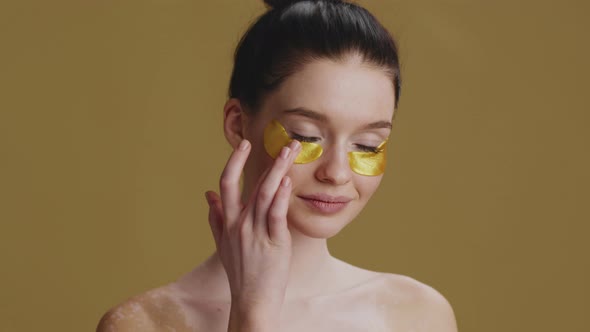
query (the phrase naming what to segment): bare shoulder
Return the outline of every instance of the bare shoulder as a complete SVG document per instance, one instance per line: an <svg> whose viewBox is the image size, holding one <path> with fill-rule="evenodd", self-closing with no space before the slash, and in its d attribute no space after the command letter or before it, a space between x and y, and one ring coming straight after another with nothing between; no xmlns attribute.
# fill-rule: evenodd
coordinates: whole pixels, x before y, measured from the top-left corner
<svg viewBox="0 0 590 332"><path fill-rule="evenodd" d="M183 308L172 284L157 288L153 289L125 300L111 308L101 317L96 330L98 332L112 332L143 331L147 332L164 330L187 331L193 331L185 315Z"/></svg>
<svg viewBox="0 0 590 332"><path fill-rule="evenodd" d="M155 331L156 328L142 304L142 301L140 297L134 297L119 304L110 309L101 317L96 330L98 332L111 332L143 330L144 331Z"/></svg>
<svg viewBox="0 0 590 332"><path fill-rule="evenodd" d="M450 304L442 294L430 286L425 284L410 277L394 274L384 273L382 281L382 294L379 302L383 304L384 310L388 312L389 320L389 325L393 331L401 330L424 331L457 332L457 327L454 312Z"/></svg>

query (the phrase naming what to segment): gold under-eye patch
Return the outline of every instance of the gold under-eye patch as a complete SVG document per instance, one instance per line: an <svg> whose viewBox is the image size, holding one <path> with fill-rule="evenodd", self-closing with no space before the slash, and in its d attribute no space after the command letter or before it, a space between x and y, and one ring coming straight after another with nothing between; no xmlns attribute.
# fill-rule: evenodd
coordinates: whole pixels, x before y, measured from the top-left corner
<svg viewBox="0 0 590 332"><path fill-rule="evenodd" d="M282 148L290 143L293 139L288 134L283 126L277 121L273 119L265 129L264 134L264 145L267 152L272 158L276 159L278 156ZM300 142L301 146L301 150L294 162L298 164L308 163L313 161L320 157L323 151L322 147L318 144L309 142Z"/></svg>
<svg viewBox="0 0 590 332"><path fill-rule="evenodd" d="M361 175L374 176L380 175L384 172L386 164L386 145L387 141L383 141L378 147L378 152L370 152L354 151L348 153L349 157L349 164L352 170L356 173Z"/></svg>
<svg viewBox="0 0 590 332"><path fill-rule="evenodd" d="M369 176L376 176L384 173L386 162L385 149L387 140L378 146L378 152L353 151L348 153L350 168L357 174ZM267 152L272 158L276 159L283 147L287 145L293 140L286 131L284 127L277 121L273 119L265 129L264 134L264 145ZM294 162L300 164L312 162L317 159L322 155L323 150L320 144L308 142L300 142L302 147L301 151Z"/></svg>

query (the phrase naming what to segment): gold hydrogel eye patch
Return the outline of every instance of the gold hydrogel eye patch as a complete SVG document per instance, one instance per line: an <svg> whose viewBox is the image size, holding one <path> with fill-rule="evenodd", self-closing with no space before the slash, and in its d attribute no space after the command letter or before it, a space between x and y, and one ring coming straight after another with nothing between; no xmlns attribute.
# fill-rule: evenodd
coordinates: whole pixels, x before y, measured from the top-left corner
<svg viewBox="0 0 590 332"><path fill-rule="evenodd" d="M356 151L348 153L349 159L349 164L352 170L356 173L361 175L372 176L376 176L381 174L384 172L386 164L386 145L387 141L385 141L378 146L378 152L366 152Z"/></svg>
<svg viewBox="0 0 590 332"><path fill-rule="evenodd" d="M369 176L377 176L384 172L386 164L386 140L377 147L378 152L372 152L356 151L348 153L350 168L357 174ZM276 159L283 147L287 145L293 140L288 134L283 126L277 121L273 119L265 129L264 134L264 145L267 152L272 158ZM319 158L323 152L321 145L309 142L300 142L302 146L301 150L294 163L302 164L311 162Z"/></svg>
<svg viewBox="0 0 590 332"><path fill-rule="evenodd" d="M277 121L273 119L265 129L264 134L264 145L267 152L272 158L276 159L278 156L282 148L290 143L293 139L288 134L283 126ZM309 142L300 142L302 148L301 151L296 158L294 162L299 164L308 163L313 161L320 157L323 151L322 147L318 144Z"/></svg>

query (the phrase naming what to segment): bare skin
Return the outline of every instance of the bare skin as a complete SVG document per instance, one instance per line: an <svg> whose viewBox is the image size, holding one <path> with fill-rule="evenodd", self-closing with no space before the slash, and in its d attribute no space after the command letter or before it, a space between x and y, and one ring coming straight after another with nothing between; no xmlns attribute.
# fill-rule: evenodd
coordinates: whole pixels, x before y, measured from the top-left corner
<svg viewBox="0 0 590 332"><path fill-rule="evenodd" d="M363 145L376 146L390 135L391 126L374 126L392 121L394 98L390 79L378 69L367 65L358 57L352 55L344 61L316 60L288 78L277 91L269 95L256 115L246 112L238 100L228 100L224 110L224 129L227 140L235 148L220 178L220 195L209 191L207 196L210 207L209 222L216 245L216 252L200 265L174 282L134 297L115 307L103 316L97 331L258 331L431 331L452 332L457 330L452 309L443 296L430 287L405 276L364 270L332 257L327 246L327 238L335 235L360 212L379 185L382 176L365 176L353 173L348 164L347 153ZM286 149L285 158L272 159L264 152L262 137L263 127L273 119L278 119L288 130L316 138L326 151L319 160L310 163L293 165L293 161L299 150L299 144L295 143ZM314 193L346 196L351 200L342 211L330 214L320 213L302 203L302 196ZM300 107L314 112L282 112ZM239 177L244 173L243 191L239 187Z"/></svg>
<svg viewBox="0 0 590 332"><path fill-rule="evenodd" d="M351 280L349 286L333 293L306 299L293 300L285 303L281 315L279 332L302 331L388 331L457 331L452 310L446 300L435 290L417 281L403 276L358 270L354 273L357 278L363 276L363 280L355 282ZM114 331L159 331L198 332L202 331L221 332L227 331L231 305L229 300L220 300L219 295L195 284L202 284L199 279L207 279L207 272L202 271L210 260L175 282L136 296L115 307L103 316L97 331L101 332ZM351 279L351 272L357 268L342 263L343 272ZM201 294L194 294L196 290L200 290Z"/></svg>

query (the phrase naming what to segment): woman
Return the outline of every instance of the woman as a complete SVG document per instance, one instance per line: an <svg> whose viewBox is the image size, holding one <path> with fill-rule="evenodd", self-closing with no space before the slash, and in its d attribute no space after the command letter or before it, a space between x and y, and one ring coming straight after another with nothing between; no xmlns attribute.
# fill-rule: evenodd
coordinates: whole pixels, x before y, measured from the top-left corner
<svg viewBox="0 0 590 332"><path fill-rule="evenodd" d="M400 91L399 61L394 40L372 15L360 6L338 0L297 1L266 1L270 8L246 33L237 47L228 100L224 108L224 133L234 150L220 178L220 194L211 191L205 194L210 207L209 221L217 250L210 258L175 282L134 297L106 312L99 325L100 331L457 331L451 306L437 291L408 277L364 270L330 256L326 239L335 235L359 213L380 184L385 166L387 143ZM243 172L243 189L238 185Z"/></svg>

